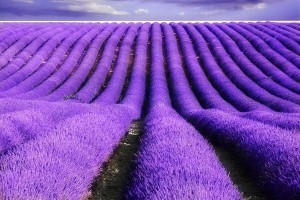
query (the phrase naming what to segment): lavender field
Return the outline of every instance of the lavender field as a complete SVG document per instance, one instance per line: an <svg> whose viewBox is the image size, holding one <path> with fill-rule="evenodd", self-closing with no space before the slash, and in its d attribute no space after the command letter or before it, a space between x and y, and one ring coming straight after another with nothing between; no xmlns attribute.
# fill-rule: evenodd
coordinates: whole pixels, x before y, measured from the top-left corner
<svg viewBox="0 0 300 200"><path fill-rule="evenodd" d="M10 200L97 199L113 199L109 197L98 197L94 194L102 190L95 183L104 173L117 148L126 143L122 142L129 134L134 123L138 122L141 130L136 149L132 152L130 170L125 175L125 185L121 190L122 199L134 200L191 199L216 200L257 199L300 200L300 24L264 22L249 23L61 23L0 23L0 199ZM222 148L237 162L248 178L245 182L253 182L260 196L245 194L217 152L217 148ZM123 161L117 161L121 167Z"/></svg>

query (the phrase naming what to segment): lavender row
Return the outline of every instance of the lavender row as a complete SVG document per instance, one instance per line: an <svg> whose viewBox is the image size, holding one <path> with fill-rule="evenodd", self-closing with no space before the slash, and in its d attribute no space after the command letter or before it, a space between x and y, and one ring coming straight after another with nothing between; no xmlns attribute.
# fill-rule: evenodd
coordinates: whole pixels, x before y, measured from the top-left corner
<svg viewBox="0 0 300 200"><path fill-rule="evenodd" d="M251 112L239 113L238 116L240 116L244 118L246 118L257 121L262 122L265 124L271 125L275 127L279 127L283 129L289 130L293 130L296 132L300 132L300 113L281 113L277 112L257 111L253 111Z"/></svg>
<svg viewBox="0 0 300 200"><path fill-rule="evenodd" d="M267 78L270 78L279 84L294 92L300 95L300 91L299 84L273 65L271 62L258 52L254 48L249 41L245 40L245 38L235 31L227 26L223 24L217 24L216 26L218 27L234 40L240 49L248 58L251 62L267 75L266 79Z"/></svg>
<svg viewBox="0 0 300 200"><path fill-rule="evenodd" d="M98 174L99 167L106 161L113 150L130 126L131 118L130 113L122 106L116 106L105 107L98 113L83 114L72 117L56 125L46 136L37 138L19 147L12 149L0 158L0 164L1 168L0 175L0 187L1 197L6 199L83 199L88 197L89 189L93 180Z"/></svg>
<svg viewBox="0 0 300 200"><path fill-rule="evenodd" d="M230 56L242 71L258 85L269 92L273 95L277 96L295 103L299 104L300 102L299 95L290 91L282 86L273 81L269 77L268 79L266 74L265 74L256 66L249 60L247 56L242 53L236 43L226 34L222 31L216 26L207 26L207 28L219 38L219 40Z"/></svg>
<svg viewBox="0 0 300 200"><path fill-rule="evenodd" d="M191 39L194 43L196 51L199 55L201 55L200 59L203 69L204 67L205 72L213 86L216 88L222 97L224 99L234 106L237 110L241 111L262 110L271 110L264 105L257 102L252 99L245 94L233 84L230 80L222 71L219 67L215 59L211 53L208 46L206 42L201 35L193 25L189 24L185 24L184 26L188 33Z"/></svg>
<svg viewBox="0 0 300 200"><path fill-rule="evenodd" d="M300 81L300 74L299 69L283 57L278 53L272 49L261 39L257 36L235 24L229 24L228 26L230 27L245 37L256 49L259 52L263 55L269 60L278 68L284 72L286 74L293 79L298 82Z"/></svg>
<svg viewBox="0 0 300 200"><path fill-rule="evenodd" d="M42 136L47 134L50 130L54 128L56 124L72 116L82 113L88 113L91 108L84 106L76 107L68 105L62 104L52 105L48 105L44 103L38 102L27 102L25 103L21 101L11 100L4 99L1 103L1 110L0 119L1 123L0 128L1 129L0 136L0 155L15 147L25 143L31 140ZM97 108L93 108L93 110L97 110Z"/></svg>
<svg viewBox="0 0 300 200"><path fill-rule="evenodd" d="M29 33L29 34L25 36L20 38L18 41L13 44L7 49L3 52L1 53L0 57L0 61L1 65L0 66L1 68L6 64L8 63L10 59L11 59L21 50L25 47L36 38L37 38L48 32L52 30L52 28L50 27L46 27L32 33Z"/></svg>
<svg viewBox="0 0 300 200"><path fill-rule="evenodd" d="M49 40L35 55L28 63L15 73L6 79L1 82L0 83L0 90L3 91L7 90L19 83L35 72L46 59L51 57L55 48L60 41L70 34L70 32L68 32L63 34L59 34L57 38L52 38L52 40Z"/></svg>
<svg viewBox="0 0 300 200"><path fill-rule="evenodd" d="M124 98L130 100L120 105L115 105L102 107L97 104L87 105L89 104L57 103L49 103L42 101L18 101L20 105L8 106L13 102L7 102L9 99L3 99L1 103L7 103L1 109L1 113L14 114L23 112L24 117L28 109L32 108L36 111L42 111L45 107L50 108L43 113L49 118L37 115L41 121L35 121L36 124L45 120L50 124L55 124L60 121L52 130L40 136L33 138L26 143L8 151L5 155L2 155L0 163L2 171L0 173L1 184L0 189L4 198L11 198L26 199L30 198L55 199L59 198L78 199L86 198L89 194L90 185L95 177L98 173L99 166L103 164L124 135L134 117L131 107L137 101L141 101L139 96L128 98ZM136 94L138 89L146 90L140 86L137 88L131 87L132 94ZM29 131L34 130L35 124L27 126ZM23 176L15 183L15 177ZM49 119L57 120L53 123ZM22 159L21 164L15 164L20 161ZM47 180L42 179L47 175ZM145 86L145 82L139 84ZM25 174L31 174L30 178ZM11 188L11 184L17 187ZM76 150L74 153L74 146L76 146ZM142 77L136 76L139 80ZM141 107L134 110L141 110ZM15 123L22 126L22 123ZM6 162L7 158L11 162ZM27 163L31 166L29 169ZM44 188L42 191L38 188ZM40 107L36 106L40 103Z"/></svg>
<svg viewBox="0 0 300 200"><path fill-rule="evenodd" d="M126 192L126 199L188 199L192 198L197 199L241 199L241 195L231 181L225 170L221 165L209 144L201 137L197 131L174 111L168 102L170 98L168 93L166 76L164 73L162 41L161 32L159 24L153 23L151 31L151 49L156 51L151 51L150 88L149 110L144 125L144 134L141 141L141 147L137 155L135 163L136 165L132 174L132 178ZM169 25L164 24L164 39L171 37ZM167 40L166 45L172 46L172 40ZM174 68L175 62L167 60ZM168 54L172 53L166 49ZM169 55L168 59L172 59Z"/></svg>
<svg viewBox="0 0 300 200"><path fill-rule="evenodd" d="M164 106L152 107L145 120L144 125L144 134L141 140L140 148L137 155L131 181L126 192L126 199L151 199L155 200L164 199L226 199L235 200L242 199L242 196L233 184L224 168L223 168L211 146L208 143L192 126L176 113L171 107Z"/></svg>
<svg viewBox="0 0 300 200"><path fill-rule="evenodd" d="M23 32L27 30L27 31L31 29L32 32L34 30L30 28L34 27L33 26L33 24L27 24L26 26L22 25L24 26L15 26L11 24L11 26L5 27L7 28L1 30L0 37L0 43L1 45L3 40L11 36L20 32ZM2 51L0 52L3 52L3 48Z"/></svg>
<svg viewBox="0 0 300 200"><path fill-rule="evenodd" d="M292 39L298 43L299 44L300 44L300 40L298 36L299 35L295 35L288 31L284 30L279 27L280 25L280 24L277 26L273 24L270 24L266 23L265 26L267 26L269 28L274 30L280 34Z"/></svg>
<svg viewBox="0 0 300 200"><path fill-rule="evenodd" d="M22 29L21 30L16 32L15 34L9 35L0 42L0 52L2 53L6 50L12 45L17 42L17 41L23 37L25 37L31 33L32 33L41 29L45 27L46 26L39 26L33 25L29 27L24 27L26 28ZM0 62L1 69L2 67L6 61L5 59L2 61L3 63Z"/></svg>
<svg viewBox="0 0 300 200"><path fill-rule="evenodd" d="M92 42L89 46L87 51L84 57L79 65L77 70L59 87L54 91L45 97L41 98L44 100L51 101L56 101L64 99L66 97L71 96L78 91L80 87L84 82L87 78L90 72L99 53L100 48L104 45L105 40L110 36L115 29L116 27L112 25L102 31Z"/></svg>
<svg viewBox="0 0 300 200"><path fill-rule="evenodd" d="M104 82L107 75L110 69L113 60L114 54L115 51L120 40L125 33L128 27L129 26L125 24L121 24L113 33L110 37L108 41L106 42L104 51L102 53L101 58L94 72L90 78L89 78L85 84L80 90L80 91L75 94L77 102L81 102L88 103L92 101L97 95L101 87Z"/></svg>
<svg viewBox="0 0 300 200"><path fill-rule="evenodd" d="M139 32L137 36L135 48L135 55L133 63L132 70L130 76L130 81L128 87L125 92L124 97L120 103L126 105L131 108L134 119L138 119L141 118L142 110L144 104L146 83L147 63L151 59L147 59L148 48L149 32L151 26L150 23L144 23L141 27Z"/></svg>
<svg viewBox="0 0 300 200"><path fill-rule="evenodd" d="M190 89L188 81L183 70L179 52L176 39L173 31L171 26L165 23L161 25L163 31L164 37L165 56L167 60L167 66L169 74L169 82L176 83L176 86L172 85L171 89L171 93L179 93L181 94L172 99L172 104L178 107L179 113L183 113L187 110L198 110L202 108L197 99L194 95L192 90ZM182 103L186 101L188 103Z"/></svg>
<svg viewBox="0 0 300 200"><path fill-rule="evenodd" d="M178 37L179 41L178 41L182 49L182 54L185 62L187 74L191 84L193 85L193 90L203 108L213 108L225 110L232 112L235 112L236 110L231 104L224 100L210 82L205 73L202 69L199 62L191 40L189 36L185 30L182 26L178 24L172 23L172 26L176 32Z"/></svg>
<svg viewBox="0 0 300 200"><path fill-rule="evenodd" d="M221 111L210 109L206 110L200 110L197 112L193 109L188 115L184 115L195 127L211 141L225 147L230 150L236 153L243 162L246 168L250 170L258 185L268 196L278 199L292 199L299 196L300 179L299 162L299 136L293 128L289 131L274 127L250 120L241 118L232 114L227 114ZM185 94L180 91L191 89L187 86L181 90L175 90L172 94L172 99L176 99ZM185 98L183 104L189 104L191 102ZM299 126L299 117L298 119L298 128ZM170 34L168 38L171 39ZM171 68L169 70L175 70ZM187 105L184 107L190 107Z"/></svg>
<svg viewBox="0 0 300 200"><path fill-rule="evenodd" d="M30 60L31 57L34 57L35 54L39 48L43 48L41 47L54 37L58 37L56 36L64 29L60 28L58 28L50 32L48 32L37 38L32 42L17 55L14 58L5 68L0 71L0 81L4 80L10 76L15 73Z"/></svg>
<svg viewBox="0 0 300 200"><path fill-rule="evenodd" d="M117 60L114 69L114 71L108 84L104 90L93 102L95 103L99 103L102 105L112 104L117 102L119 99L125 82L128 69L129 65L129 61L131 50L135 40L135 38L138 33L138 31L140 24L136 25L134 25L129 28L124 37L120 46L120 48Z"/></svg>
<svg viewBox="0 0 300 200"><path fill-rule="evenodd" d="M229 110L230 112L235 114L235 115L254 120L269 124L274 126L278 126L284 129L291 130L300 130L300 118L299 120L300 115L296 113L292 114L275 112L263 111L254 111L242 113L238 113L232 110ZM185 46L190 40L187 35L182 26L173 24L174 28L176 29L180 39L179 43L184 43L183 46ZM175 97L172 99L177 99L177 96L182 96L184 97L182 102L177 106L179 107L181 106L189 103L188 99L192 97L186 96L185 93L181 93L180 91L185 90L190 90L189 86L185 85L185 87L182 87L181 90L178 90L173 93ZM197 110L187 109L177 108L177 109L186 111L182 115L190 115ZM175 81L175 86L171 85L171 87L179 87ZM184 50L185 57L190 58L186 53ZM175 73L170 72L170 76ZM218 108L221 110L226 110L223 108ZM185 49L183 50L187 49L189 48L183 48ZM185 106L186 108L189 106ZM172 68L169 69L172 70ZM187 46L190 47L192 46Z"/></svg>
<svg viewBox="0 0 300 200"><path fill-rule="evenodd" d="M279 26L277 27L281 27L280 28L285 30L289 32L290 33L294 34L296 36L300 34L299 30L292 28L294 27L289 26L288 22L287 24L281 23L277 25ZM294 25L292 22L291 25ZM270 24L272 24L271 22Z"/></svg>
<svg viewBox="0 0 300 200"><path fill-rule="evenodd" d="M259 31L261 30L257 29L249 24L245 23L243 23L239 24L239 25L256 35L258 36L268 44L273 50L278 52L279 53L288 60L296 66L299 66L300 64L300 60L298 55L300 54L300 49L299 45L295 45L293 49L295 49L295 51L291 50L288 49L286 45L285 47L283 42L283 45L277 37L281 37L279 35L277 32L272 32L272 30L267 29L267 32ZM275 39L270 35L272 35L277 38ZM261 26L264 28L266 27Z"/></svg>
<svg viewBox="0 0 300 200"><path fill-rule="evenodd" d="M268 28L268 27L263 26L263 24L258 23L254 23L250 25L265 33L266 34L270 35L272 37L276 37L276 41L278 41L284 45L287 48L291 51L296 53L298 56L300 53L300 48L298 44L293 40L285 36L284 36L273 30Z"/></svg>
<svg viewBox="0 0 300 200"><path fill-rule="evenodd" d="M165 73L164 63L165 63L163 52L162 41L161 28L159 24L158 23L154 23L151 27L151 32L150 37L151 45L150 50L151 48L151 61L150 74L151 72L150 80L151 84L149 86L149 94L150 98L148 104L149 104L149 108L150 110L152 106L166 106L170 107L171 105L171 101L170 97L168 93L168 87L166 83L167 81ZM159 53L154 53L157 52Z"/></svg>
<svg viewBox="0 0 300 200"><path fill-rule="evenodd" d="M86 47L89 43L102 29L102 27L94 27L89 30L80 30L85 34L81 37L82 33L75 34L64 44L60 45L61 49L58 51L55 51L54 54L57 52L59 54L56 57L52 56L55 61L49 63L53 65L53 62L62 64L57 70L53 70L49 71L51 73L49 77L44 77L48 79L44 79L38 86L31 90L26 93L19 95L18 98L27 99L42 97L50 93L54 90L68 78L75 67L83 52ZM77 40L75 44L72 47L70 52L66 59L61 63L61 58L60 52L61 51L65 52L69 49L71 44L74 43L74 40ZM58 65L54 65L54 69ZM38 73L43 76L45 74ZM44 69L46 68L41 68Z"/></svg>
<svg viewBox="0 0 300 200"><path fill-rule="evenodd" d="M63 35L56 35L59 36L52 39L54 39L53 43L58 46L52 50L53 54L52 55L47 62L43 64L40 68L27 78L23 81L14 87L0 94L3 96L9 97L10 96L17 96L17 98L25 98L23 99L29 98L34 95L34 91L30 91L47 79L57 68L59 68L61 63L63 63L69 50L76 42L76 41L90 29L89 27L73 32L68 31L61 33ZM59 44L57 43L62 42Z"/></svg>
<svg viewBox="0 0 300 200"><path fill-rule="evenodd" d="M228 54L217 37L208 30L205 26L201 25L195 26L201 34L210 45L210 49L213 55L215 55L221 69L226 76L231 78L230 79L239 89L243 91L243 93L260 103L269 107L274 110L278 111L287 112L295 112L300 111L299 105L272 95L260 87L256 83L243 73L243 72L236 64Z"/></svg>
<svg viewBox="0 0 300 200"><path fill-rule="evenodd" d="M300 167L299 162L300 148L299 144L300 139L300 135L295 132L282 129L238 117L218 110L204 110L191 116L189 120L200 132L211 141L228 149L234 152L243 163L245 168L249 170L252 176L261 190L265 192L266 196L276 199L297 199L300 195Z"/></svg>

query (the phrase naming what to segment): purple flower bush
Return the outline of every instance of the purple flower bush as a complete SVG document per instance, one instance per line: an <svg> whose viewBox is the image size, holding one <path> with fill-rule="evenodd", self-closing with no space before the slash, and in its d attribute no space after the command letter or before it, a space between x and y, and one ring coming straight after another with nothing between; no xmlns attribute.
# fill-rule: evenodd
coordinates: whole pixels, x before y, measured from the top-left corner
<svg viewBox="0 0 300 200"><path fill-rule="evenodd" d="M150 108L144 123L144 135L141 141L141 147L136 159L136 166L132 176L133 177L127 191L126 199L221 199L241 199L241 195L237 190L230 180L224 169L220 164L212 148L203 137L173 109L170 103L168 94L166 90L167 86L163 63L161 58L160 63L154 62L151 66L151 73L150 92L152 94L150 98ZM151 36L151 40L152 44L151 49L154 55L162 56L162 43L160 25L156 23L152 25ZM163 24L164 30L170 34L168 25ZM155 62L155 57L151 57Z"/></svg>
<svg viewBox="0 0 300 200"><path fill-rule="evenodd" d="M298 95L277 83L272 80L272 78L268 78L268 75L266 74L254 65L241 51L235 42L227 35L218 28L215 26L209 26L208 24L207 28L219 38L223 38L223 39L219 41L221 42L223 46L234 61L243 72L246 75L251 79L258 85L268 92L275 96L288 100L295 103L299 104L299 95Z"/></svg>
<svg viewBox="0 0 300 200"><path fill-rule="evenodd" d="M190 122L206 137L212 142L225 147L238 155L244 164L252 173L255 178L258 185L265 193L274 198L283 199L292 199L299 196L299 178L300 173L298 165L299 157L299 140L299 115L296 111L291 117L286 114L276 114L276 112L264 111L251 111L261 114L250 114L251 112L227 114L221 111L207 110L200 109L196 112L194 108L195 102L189 100L193 98L189 91L191 90L188 84L175 85L175 81L171 81L171 87L176 88L172 94L175 100L183 97L181 104L174 104L185 118ZM173 76L184 73L179 71L175 67L170 64L169 69L170 80ZM240 118L238 115L248 118L271 124L271 125L278 126L289 130L286 130L264 124L247 119ZM166 47L168 48L169 41L172 41L172 35L167 37ZM164 24L162 26L166 33L170 29L168 25ZM179 56L178 52L171 56L175 57ZM280 191L279 188L284 188L284 191ZM268 113L265 118L263 113ZM287 115L287 120L282 119ZM230 134L237 134L237 136L233 136ZM290 135L295 135L295 137L290 137ZM275 170L274 166L279 166ZM242 148L246 151L241 152ZM264 134L263 138L260 134ZM262 168L259 166L267 166ZM251 148L254 148L252 153ZM173 35L173 42L175 38Z"/></svg>
<svg viewBox="0 0 300 200"><path fill-rule="evenodd" d="M190 124L177 114L175 110L170 107L164 106L154 106L148 114L145 120L144 131L144 135L141 141L141 146L136 159L136 166L132 175L133 177L129 188L127 192L127 199L215 199L242 199L241 195L231 181L225 170L220 163L211 146Z"/></svg>
<svg viewBox="0 0 300 200"><path fill-rule="evenodd" d="M268 199L300 199L300 27L299 23L277 23L269 22L241 23L83 23L0 23L0 199L85 199L91 197L91 187L96 177L102 174L103 167L127 133L133 120L141 120L143 125L140 145L134 159L134 163L124 191L124 199L241 199L245 197L220 161L214 150L216 145L226 149L250 175L257 187Z"/></svg>
<svg viewBox="0 0 300 200"><path fill-rule="evenodd" d="M217 24L216 26L218 27L232 38L232 40L236 42L236 43L240 49L249 59L253 64L267 75L266 78L269 78L281 85L294 92L298 94L299 95L300 94L299 83L294 80L291 78L286 74L280 70L266 58L257 51L255 49L248 40L247 41L244 37L234 30L223 24Z"/></svg>
<svg viewBox="0 0 300 200"><path fill-rule="evenodd" d="M16 96L16 98L30 99L33 96L37 94L36 90L40 90L37 86L43 87L39 85L44 82L60 65L59 64L65 59L63 59L68 52L69 48L85 33L90 29L86 27L88 29L82 29L72 34L72 33L67 32L67 34L61 33L64 35L57 35L52 38L53 41L49 41L51 51L55 50L49 60L44 64L37 70L22 82L7 90L1 93L0 95L11 97L9 96ZM56 48L52 44L56 45L62 40L63 40L60 46ZM49 48L46 44L44 48ZM67 38L65 37L70 36Z"/></svg>
<svg viewBox="0 0 300 200"><path fill-rule="evenodd" d="M277 51L274 50L267 45L262 39L248 31L235 24L230 24L229 27L230 27L245 37L255 48L260 53L273 63L273 64L287 75L293 79L298 82L300 81L300 73L298 68L282 56L281 56L280 52L281 47L280 46L276 48ZM268 48L267 50L265 49ZM299 62L298 65L299 67Z"/></svg>
<svg viewBox="0 0 300 200"><path fill-rule="evenodd" d="M124 34L125 34L127 29L128 29L128 25L126 24L121 24L109 39L106 43L105 49L104 50L101 56L101 60L99 62L97 67L92 76L88 79L86 83L78 93L76 93L76 97L77 101L88 103L92 101L97 95L102 85L105 81L106 77L110 70L114 55L114 51L115 52L119 42Z"/></svg>
<svg viewBox="0 0 300 200"><path fill-rule="evenodd" d="M0 189L1 196L5 199L7 198L14 199L82 199L88 196L89 187L95 177L98 173L99 168L107 159L126 131L129 127L131 121L130 113L121 106L107 106L97 113L77 115L59 123L44 137L38 137L19 147L11 150L0 158L1 168L0 178L1 182Z"/></svg>
<svg viewBox="0 0 300 200"><path fill-rule="evenodd" d="M298 55L300 52L300 48L296 41L293 40L288 37L281 34L263 25L258 23L254 23L250 25L256 29L253 30L252 28L252 31L258 30L272 37L276 37L276 40L269 39L265 41L268 42L268 40L272 40L273 43L277 43L278 45L278 43L274 41L277 41L283 45L289 50L293 52ZM294 54L288 53L287 55L283 54L283 56L287 56L287 57Z"/></svg>
<svg viewBox="0 0 300 200"><path fill-rule="evenodd" d="M127 73L127 68L129 64L129 58L131 50L131 48L134 42L134 40L138 30L138 26L133 25L129 28L121 43L119 55L115 65L113 74L107 86L103 92L93 101L96 103L100 103L104 105L108 104L112 104L117 102L121 94L126 77Z"/></svg>
<svg viewBox="0 0 300 200"><path fill-rule="evenodd" d="M238 156L249 170L261 189L269 196L275 199L297 199L300 194L300 144L299 142L300 138L299 131L289 131L279 128L267 125L247 119L243 119L239 117L217 110L205 110L195 114L189 118L191 123L209 139L214 142L231 150Z"/></svg>

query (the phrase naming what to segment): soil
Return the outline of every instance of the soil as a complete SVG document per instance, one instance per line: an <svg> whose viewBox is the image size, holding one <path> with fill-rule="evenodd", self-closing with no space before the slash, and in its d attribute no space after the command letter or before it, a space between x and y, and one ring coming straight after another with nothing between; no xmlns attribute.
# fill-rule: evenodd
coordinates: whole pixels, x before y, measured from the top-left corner
<svg viewBox="0 0 300 200"><path fill-rule="evenodd" d="M91 189L91 194L88 200L120 200L124 199L123 195L129 180L131 171L133 169L134 159L139 147L140 142L140 138L142 134L142 120L133 122L129 131L125 136L108 161L104 165L99 176L95 179ZM214 149L222 164L227 171L234 184L238 187L239 191L243 194L243 199L248 200L266 200L267 198L260 192L247 171L241 166L234 154L219 146L214 145Z"/></svg>
<svg viewBox="0 0 300 200"><path fill-rule="evenodd" d="M140 137L142 132L142 121L136 121L131 124L130 129L117 148L114 152L111 158L105 163L103 168L99 176L95 180L92 186L91 191L91 196L87 199L92 200L118 200L123 199L123 194L125 189L127 185L127 182L130 178L130 173L133 166L134 157L136 152L137 152L140 141Z"/></svg>
<svg viewBox="0 0 300 200"><path fill-rule="evenodd" d="M259 191L253 180L250 176L248 172L242 167L240 162L237 159L233 153L219 146L214 146L215 151L225 169L226 169L233 183L237 186L239 190L243 195L243 199L248 200L266 200L266 199L263 194Z"/></svg>

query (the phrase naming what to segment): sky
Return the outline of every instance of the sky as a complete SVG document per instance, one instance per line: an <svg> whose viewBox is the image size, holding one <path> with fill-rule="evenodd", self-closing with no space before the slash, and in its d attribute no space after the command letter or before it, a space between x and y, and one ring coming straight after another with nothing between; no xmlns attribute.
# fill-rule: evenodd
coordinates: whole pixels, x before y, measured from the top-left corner
<svg viewBox="0 0 300 200"><path fill-rule="evenodd" d="M300 20L300 0L0 0L0 21L259 21L296 21Z"/></svg>

